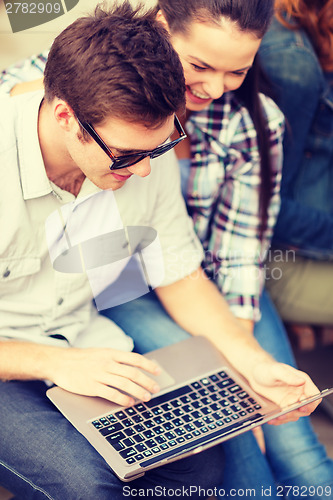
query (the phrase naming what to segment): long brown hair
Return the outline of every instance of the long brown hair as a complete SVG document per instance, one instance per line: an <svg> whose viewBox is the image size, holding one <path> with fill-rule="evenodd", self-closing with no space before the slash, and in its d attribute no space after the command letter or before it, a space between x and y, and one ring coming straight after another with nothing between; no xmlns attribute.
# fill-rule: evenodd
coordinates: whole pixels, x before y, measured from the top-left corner
<svg viewBox="0 0 333 500"><path fill-rule="evenodd" d="M300 27L304 29L310 38L319 59L322 68L326 71L333 71L333 0L275 0L276 16L280 23L290 29L297 29Z"/></svg>

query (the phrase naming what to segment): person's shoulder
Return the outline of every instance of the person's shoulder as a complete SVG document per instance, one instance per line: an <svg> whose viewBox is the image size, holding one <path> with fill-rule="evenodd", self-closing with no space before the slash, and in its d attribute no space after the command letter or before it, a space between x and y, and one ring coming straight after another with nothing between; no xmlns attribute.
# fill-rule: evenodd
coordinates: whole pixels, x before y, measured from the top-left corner
<svg viewBox="0 0 333 500"><path fill-rule="evenodd" d="M17 142L19 134L19 124L21 120L28 120L30 111L37 106L39 107L43 94L43 92L36 92L19 95L14 97L6 96L0 96L0 107L1 111L0 116L0 152L2 153L13 147Z"/></svg>
<svg viewBox="0 0 333 500"><path fill-rule="evenodd" d="M11 97L7 96L0 96L0 107L1 111L0 116L0 152L2 152L9 148L15 140L15 126L16 108L15 103Z"/></svg>
<svg viewBox="0 0 333 500"><path fill-rule="evenodd" d="M310 74L317 70L320 66L316 52L309 37L303 29L289 29L274 19L268 31L264 36L259 49L260 60L264 67L270 68L278 66L282 68L286 66L291 79L298 72L299 68L306 70Z"/></svg>

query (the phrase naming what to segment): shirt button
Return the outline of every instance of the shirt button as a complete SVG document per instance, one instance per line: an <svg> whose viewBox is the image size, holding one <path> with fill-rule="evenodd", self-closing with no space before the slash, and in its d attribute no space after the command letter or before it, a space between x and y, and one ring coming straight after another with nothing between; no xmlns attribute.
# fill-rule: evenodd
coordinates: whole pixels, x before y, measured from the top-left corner
<svg viewBox="0 0 333 500"><path fill-rule="evenodd" d="M3 277L6 278L10 275L10 270L8 269L6 269L3 274Z"/></svg>
<svg viewBox="0 0 333 500"><path fill-rule="evenodd" d="M62 305L63 301L64 303L64 300L61 296L61 298L59 298L57 303L59 306Z"/></svg>

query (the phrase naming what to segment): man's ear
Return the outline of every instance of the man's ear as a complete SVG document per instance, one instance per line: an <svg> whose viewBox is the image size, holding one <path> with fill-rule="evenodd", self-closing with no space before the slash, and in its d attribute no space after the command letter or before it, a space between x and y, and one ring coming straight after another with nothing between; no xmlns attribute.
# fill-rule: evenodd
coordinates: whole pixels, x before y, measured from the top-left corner
<svg viewBox="0 0 333 500"><path fill-rule="evenodd" d="M70 131L73 126L78 126L76 118L74 113L72 109L64 100L58 99L54 105L54 116L59 126L65 131Z"/></svg>
<svg viewBox="0 0 333 500"><path fill-rule="evenodd" d="M163 13L160 8L157 13L156 18L157 21L161 22L161 23L166 30L167 30L169 34L170 32L169 26L165 17Z"/></svg>

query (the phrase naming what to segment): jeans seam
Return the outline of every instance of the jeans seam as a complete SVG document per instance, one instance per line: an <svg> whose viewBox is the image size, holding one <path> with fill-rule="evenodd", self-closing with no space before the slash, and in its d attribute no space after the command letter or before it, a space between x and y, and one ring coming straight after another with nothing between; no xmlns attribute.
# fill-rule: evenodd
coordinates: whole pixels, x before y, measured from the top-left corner
<svg viewBox="0 0 333 500"><path fill-rule="evenodd" d="M5 462L0 461L0 465L1 465L6 469L10 471L17 476L30 485L33 489L38 491L45 495L49 500L56 500L48 494L45 490L40 487L39 487L30 480L11 467L4 463Z"/></svg>

